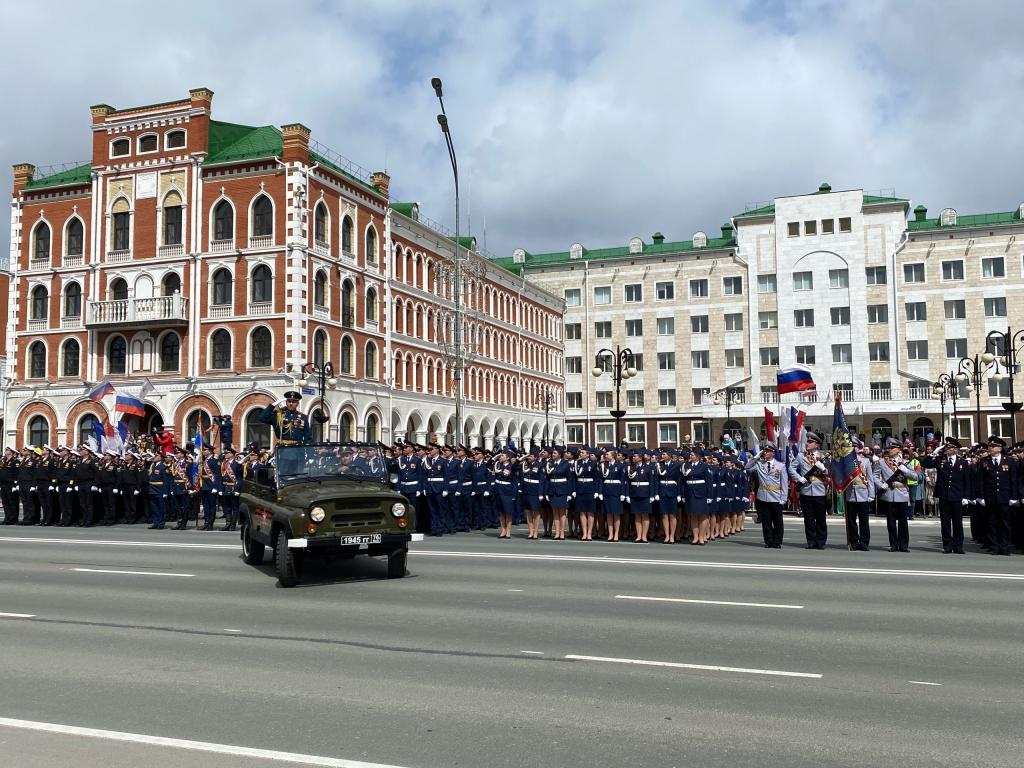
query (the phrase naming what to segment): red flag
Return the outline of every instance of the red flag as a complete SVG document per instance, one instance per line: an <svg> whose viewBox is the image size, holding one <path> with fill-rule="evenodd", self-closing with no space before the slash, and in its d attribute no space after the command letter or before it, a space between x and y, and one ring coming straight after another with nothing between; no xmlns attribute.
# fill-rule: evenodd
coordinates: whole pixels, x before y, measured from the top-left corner
<svg viewBox="0 0 1024 768"><path fill-rule="evenodd" d="M767 407L764 410L765 415L766 433L766 440L773 443L776 440L774 415Z"/></svg>
<svg viewBox="0 0 1024 768"><path fill-rule="evenodd" d="M104 432L107 437L114 437L116 433L113 425L109 421L105 420L104 425Z"/></svg>

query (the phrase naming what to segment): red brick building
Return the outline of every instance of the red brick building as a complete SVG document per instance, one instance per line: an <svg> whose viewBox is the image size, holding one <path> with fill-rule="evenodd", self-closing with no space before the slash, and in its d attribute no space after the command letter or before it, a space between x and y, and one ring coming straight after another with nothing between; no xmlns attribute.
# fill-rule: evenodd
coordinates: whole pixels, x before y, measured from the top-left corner
<svg viewBox="0 0 1024 768"><path fill-rule="evenodd" d="M98 404L85 397L94 384L108 378L118 391L136 392L146 378L157 388L146 400L146 416L129 422L138 431L163 423L182 435L220 414L233 416L237 442L270 442L268 429L255 423L253 413L299 381L305 363L330 361L336 371L322 400L310 395L302 407L326 415L325 439L424 439L454 434L453 358L448 345L453 335L453 238L419 217L417 204L390 202L388 174L366 172L314 141L304 125L250 127L212 119L212 91L199 87L185 99L129 109L92 106L92 159L76 166L45 172L27 163L14 166L8 344L14 382L7 394L5 445L80 443L95 419L115 421L111 397ZM496 438L541 439L547 414L551 438L562 437L562 302L476 253L473 238L465 238L462 305L468 352L463 387L463 431L467 443L489 444Z"/></svg>

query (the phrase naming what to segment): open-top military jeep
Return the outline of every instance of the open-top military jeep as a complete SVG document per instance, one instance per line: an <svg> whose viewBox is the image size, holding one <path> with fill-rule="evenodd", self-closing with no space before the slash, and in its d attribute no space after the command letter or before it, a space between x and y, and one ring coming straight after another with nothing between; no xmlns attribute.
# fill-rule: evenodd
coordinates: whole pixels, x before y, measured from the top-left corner
<svg viewBox="0 0 1024 768"><path fill-rule="evenodd" d="M328 443L299 446L279 446L269 465L252 465L241 482L240 499L241 542L244 562L251 565L262 564L266 547L271 547L279 585L290 588L298 582L305 559L312 556L347 559L361 553L373 556L387 556L387 578L400 578L405 575L408 543L415 538L415 513L404 497L389 488L387 463L378 446L364 443Z"/></svg>

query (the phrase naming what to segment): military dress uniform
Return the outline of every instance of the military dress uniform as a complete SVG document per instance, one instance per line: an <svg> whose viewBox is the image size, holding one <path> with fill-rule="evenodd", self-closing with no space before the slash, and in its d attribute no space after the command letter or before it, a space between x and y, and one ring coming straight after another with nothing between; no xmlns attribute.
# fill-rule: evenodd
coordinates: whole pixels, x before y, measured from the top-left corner
<svg viewBox="0 0 1024 768"><path fill-rule="evenodd" d="M713 495L713 475L711 466L701 460L701 454L697 453L698 461L684 464L682 470L682 480L684 484L684 501L687 513L697 519L708 516L710 512L709 497Z"/></svg>
<svg viewBox="0 0 1024 768"><path fill-rule="evenodd" d="M19 465L18 472L18 485L21 502L22 514L22 519L19 524L23 526L33 526L38 524L39 509L36 494L36 463L39 456L33 451L27 450Z"/></svg>
<svg viewBox="0 0 1024 768"><path fill-rule="evenodd" d="M765 548L781 548L784 533L783 516L783 508L788 493L789 481L788 471L784 463L774 458L751 457L746 466L747 472L754 476L757 485L756 498L756 506L761 522Z"/></svg>
<svg viewBox="0 0 1024 768"><path fill-rule="evenodd" d="M308 417L297 410L293 411L278 407L281 401L266 406L258 415L257 419L262 423L271 425L279 445L303 445L312 443L312 433ZM293 391L285 392L284 400L296 400L301 399L300 393Z"/></svg>
<svg viewBox="0 0 1024 768"><path fill-rule="evenodd" d="M94 494L98 488L98 476L95 455L91 450L86 449L87 453L79 461L75 467L74 474L81 520L79 524L84 527L92 527L94 523Z"/></svg>
<svg viewBox="0 0 1024 768"><path fill-rule="evenodd" d="M73 457L66 456L57 459L55 472L56 482L56 494L60 515L58 525L62 527L71 527L74 508L75 480L75 462Z"/></svg>
<svg viewBox="0 0 1024 768"><path fill-rule="evenodd" d="M857 458L861 473L852 479L844 492L845 511L848 546L853 551L869 551L870 539L870 510L877 492L885 488L875 473L870 459L860 454Z"/></svg>
<svg viewBox="0 0 1024 768"><path fill-rule="evenodd" d="M805 452L798 453L790 462L790 475L796 482L799 487L800 506L802 510L807 549L825 549L827 539L828 487L826 483L828 468L815 451L809 455ZM810 435L808 440L820 445L820 440L813 440Z"/></svg>
<svg viewBox="0 0 1024 768"><path fill-rule="evenodd" d="M14 450L8 448L0 462L0 497L4 510L4 524L13 526L19 522L20 500L17 490L18 478L20 462Z"/></svg>
<svg viewBox="0 0 1024 768"><path fill-rule="evenodd" d="M496 527L498 523L497 516L494 510L494 504L492 487L493 479L489 464L481 452L478 459L472 462L473 496L473 524L477 530Z"/></svg>
<svg viewBox="0 0 1024 768"><path fill-rule="evenodd" d="M424 489L430 522L430 534L439 537L445 533L444 508L446 498L445 471L447 463L444 457L437 455L424 458Z"/></svg>
<svg viewBox="0 0 1024 768"><path fill-rule="evenodd" d="M237 461L235 455L229 456L225 453L219 464L220 488L220 502L224 517L224 531L234 531L238 521L240 502L240 488L241 466Z"/></svg>
<svg viewBox="0 0 1024 768"><path fill-rule="evenodd" d="M416 510L418 497L422 495L423 475L423 460L414 453L400 455L397 461L397 472L398 476L397 489L406 499L411 509Z"/></svg>
<svg viewBox="0 0 1024 768"><path fill-rule="evenodd" d="M984 505L985 506L987 527L990 533L992 554L1010 556L1010 501L1019 501L1013 494L1017 492L1019 467L1015 460L1001 454L992 454L979 462ZM989 444L1005 447L1005 442L1000 438L990 438Z"/></svg>
<svg viewBox="0 0 1024 768"><path fill-rule="evenodd" d="M626 487L626 466L615 458L613 453L612 458L601 465L602 481L602 506L606 515L621 516L624 510Z"/></svg>
<svg viewBox="0 0 1024 768"><path fill-rule="evenodd" d="M220 467L216 459L211 455L202 457L198 468L200 496L204 520L203 530L212 531L216 515L218 498L221 492Z"/></svg>
<svg viewBox="0 0 1024 768"><path fill-rule="evenodd" d="M877 462L875 470L879 477L886 487L881 491L880 499L885 510L890 548L890 552L909 552L908 510L910 503L909 489L907 479L919 479L918 473L906 463L900 463L886 457ZM888 438L886 447L899 447L899 443L893 438Z"/></svg>
<svg viewBox="0 0 1024 768"><path fill-rule="evenodd" d="M955 453L960 444L946 442L955 450L948 455L936 458L928 457L924 466L936 469L936 482L933 493L939 502L940 523L943 549L944 553L953 553L964 554L963 546L964 542L963 513L969 501L968 496L969 471L967 461Z"/></svg>
<svg viewBox="0 0 1024 768"><path fill-rule="evenodd" d="M151 524L150 529L165 529L167 503L171 500L171 492L174 479L165 462L160 460L159 454L154 460L147 472L147 492L149 504Z"/></svg>

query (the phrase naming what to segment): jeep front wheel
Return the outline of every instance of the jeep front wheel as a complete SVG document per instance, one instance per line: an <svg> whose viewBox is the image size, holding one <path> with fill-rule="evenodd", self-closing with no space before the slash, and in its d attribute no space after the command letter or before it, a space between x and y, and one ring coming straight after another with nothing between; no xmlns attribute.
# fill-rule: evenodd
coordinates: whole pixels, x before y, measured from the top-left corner
<svg viewBox="0 0 1024 768"><path fill-rule="evenodd" d="M286 588L294 587L299 582L299 567L296 555L288 545L288 536L286 531L280 530L275 545L275 568L279 586Z"/></svg>
<svg viewBox="0 0 1024 768"><path fill-rule="evenodd" d="M241 534L243 561L247 564L252 565L258 565L263 563L265 552L265 544L255 541L252 536L252 527L247 515L243 520L241 528Z"/></svg>
<svg viewBox="0 0 1024 768"><path fill-rule="evenodd" d="M388 570L387 575L388 579L403 578L406 574L407 550L403 548L395 551L389 554L387 565Z"/></svg>

